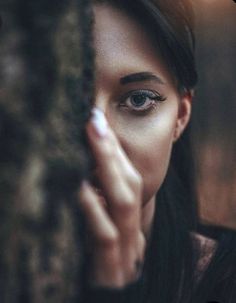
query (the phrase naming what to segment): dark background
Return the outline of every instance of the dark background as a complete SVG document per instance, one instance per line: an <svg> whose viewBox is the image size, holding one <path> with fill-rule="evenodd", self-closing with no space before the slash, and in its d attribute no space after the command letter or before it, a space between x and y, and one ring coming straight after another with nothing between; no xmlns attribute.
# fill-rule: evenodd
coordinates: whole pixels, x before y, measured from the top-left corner
<svg viewBox="0 0 236 303"><path fill-rule="evenodd" d="M197 0L194 4L196 13L197 47L197 66L199 74L199 83L195 93L195 98L193 104L193 140L196 163L197 183L197 188L200 204L200 212L202 219L205 223L211 223L223 225L236 229L236 3L232 0Z"/></svg>

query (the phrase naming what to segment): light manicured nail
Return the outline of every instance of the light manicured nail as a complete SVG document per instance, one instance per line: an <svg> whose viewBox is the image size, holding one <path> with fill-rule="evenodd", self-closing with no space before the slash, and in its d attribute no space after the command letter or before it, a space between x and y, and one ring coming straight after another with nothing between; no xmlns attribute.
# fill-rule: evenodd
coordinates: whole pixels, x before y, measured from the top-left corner
<svg viewBox="0 0 236 303"><path fill-rule="evenodd" d="M89 182L87 180L83 180L80 186L80 190L83 189L87 189L89 186Z"/></svg>
<svg viewBox="0 0 236 303"><path fill-rule="evenodd" d="M86 193L88 190L90 185L88 181L86 180L84 180L81 184L79 190L78 195L79 193L79 198L83 198Z"/></svg>
<svg viewBox="0 0 236 303"><path fill-rule="evenodd" d="M108 124L104 114L103 111L96 107L92 109L92 116L91 121L93 125L95 130L99 137L105 137L107 133L108 129Z"/></svg>

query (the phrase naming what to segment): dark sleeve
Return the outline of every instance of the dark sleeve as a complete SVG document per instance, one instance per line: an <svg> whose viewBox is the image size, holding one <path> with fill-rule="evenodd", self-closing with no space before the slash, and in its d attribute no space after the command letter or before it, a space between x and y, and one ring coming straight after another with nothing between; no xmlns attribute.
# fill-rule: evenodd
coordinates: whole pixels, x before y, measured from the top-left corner
<svg viewBox="0 0 236 303"><path fill-rule="evenodd" d="M216 239L218 243L218 247L205 274L199 290L203 289L205 293L209 292L206 302L229 303L236 303L236 234L235 230L225 229L227 228L217 227L212 226L210 227L204 227L204 231L211 235Z"/></svg>
<svg viewBox="0 0 236 303"><path fill-rule="evenodd" d="M227 303L235 303L236 301L236 278L234 277L229 277L226 279L217 284L207 302Z"/></svg>
<svg viewBox="0 0 236 303"><path fill-rule="evenodd" d="M142 285L142 278L137 281L129 285L124 288L119 289L113 288L90 288L88 286L85 292L83 301L80 303L125 303L138 302L138 294Z"/></svg>

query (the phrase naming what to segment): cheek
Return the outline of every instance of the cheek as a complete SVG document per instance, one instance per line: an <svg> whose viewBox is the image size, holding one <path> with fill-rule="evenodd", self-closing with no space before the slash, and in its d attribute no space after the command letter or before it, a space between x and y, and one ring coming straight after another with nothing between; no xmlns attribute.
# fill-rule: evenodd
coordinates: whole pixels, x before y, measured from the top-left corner
<svg viewBox="0 0 236 303"><path fill-rule="evenodd" d="M168 168L173 141L174 132L177 118L177 114L174 110L171 115L162 115L155 119L136 121L130 121L127 125L124 120L121 127L115 126L117 135L123 147L129 158L135 167L143 177L144 184L143 203L147 203L158 191L165 177Z"/></svg>

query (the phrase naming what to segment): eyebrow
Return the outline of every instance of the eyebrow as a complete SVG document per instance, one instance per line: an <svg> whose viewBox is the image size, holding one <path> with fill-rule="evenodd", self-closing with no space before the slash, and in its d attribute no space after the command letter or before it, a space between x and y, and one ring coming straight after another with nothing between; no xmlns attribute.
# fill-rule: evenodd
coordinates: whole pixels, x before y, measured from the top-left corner
<svg viewBox="0 0 236 303"><path fill-rule="evenodd" d="M160 84L164 85L165 84L161 78L156 75L153 74L149 72L138 72L140 73L135 73L127 75L121 78L120 79L120 84L124 85L135 82L150 81L154 80Z"/></svg>

